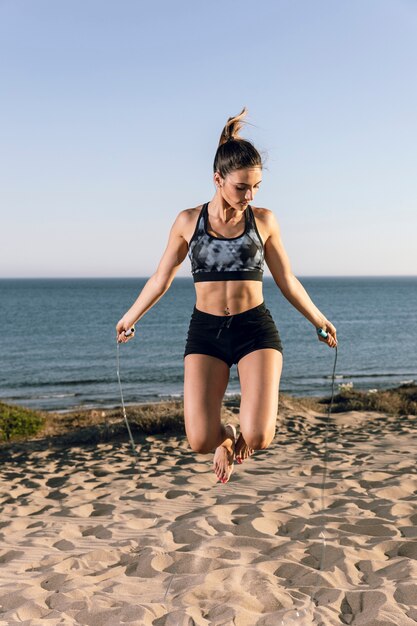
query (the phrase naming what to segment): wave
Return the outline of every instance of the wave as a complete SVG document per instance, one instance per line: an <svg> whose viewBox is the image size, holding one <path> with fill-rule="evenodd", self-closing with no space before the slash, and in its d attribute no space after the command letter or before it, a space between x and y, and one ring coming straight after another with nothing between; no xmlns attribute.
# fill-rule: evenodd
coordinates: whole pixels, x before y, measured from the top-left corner
<svg viewBox="0 0 417 626"><path fill-rule="evenodd" d="M335 376L336 379L362 379L385 378L394 378L411 377L415 377L417 373L378 373L360 374L351 373L347 374L343 374ZM333 377L330 375L325 375L324 378L330 379Z"/></svg>
<svg viewBox="0 0 417 626"><path fill-rule="evenodd" d="M38 394L18 395L20 396L14 395L8 395L7 398L9 400L31 400L58 399L74 397L83 395L79 393L58 393L54 394L52 393L50 394Z"/></svg>
<svg viewBox="0 0 417 626"><path fill-rule="evenodd" d="M35 388L60 387L58 388L76 386L87 384L93 384L95 385L103 383L106 384L110 383L117 382L117 377L113 378L107 378L87 379L64 381L66 380L44 381L37 381L13 382L13 388Z"/></svg>
<svg viewBox="0 0 417 626"><path fill-rule="evenodd" d="M89 385L93 385L98 387L104 385L117 385L117 376L115 372L114 377L105 376L96 378L64 380L34 381L27 380L23 382L14 381L10 388L15 389L35 388L40 389L54 387L59 389L71 387L84 387ZM183 382L183 372L181 371L172 375L164 376L163 371L157 371L152 375L140 377L132 377L132 375L121 375L122 385L133 385L174 384Z"/></svg>

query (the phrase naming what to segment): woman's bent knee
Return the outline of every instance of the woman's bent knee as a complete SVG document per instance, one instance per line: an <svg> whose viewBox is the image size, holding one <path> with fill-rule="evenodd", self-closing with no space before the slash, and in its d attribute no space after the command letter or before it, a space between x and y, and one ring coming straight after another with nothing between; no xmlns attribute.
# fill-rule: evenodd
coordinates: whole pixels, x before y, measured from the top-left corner
<svg viewBox="0 0 417 626"><path fill-rule="evenodd" d="M191 448L195 453L204 454L208 454L214 450L216 446L216 442L209 439L204 439L197 437L188 436L188 441Z"/></svg>
<svg viewBox="0 0 417 626"><path fill-rule="evenodd" d="M193 452L201 454L208 454L212 452L213 452L214 446L207 445L206 443L201 443L203 444L195 445L191 445Z"/></svg>
<svg viewBox="0 0 417 626"><path fill-rule="evenodd" d="M264 433L251 433L243 436L248 447L254 450L262 450L268 448L272 441L274 437L275 432L271 434Z"/></svg>

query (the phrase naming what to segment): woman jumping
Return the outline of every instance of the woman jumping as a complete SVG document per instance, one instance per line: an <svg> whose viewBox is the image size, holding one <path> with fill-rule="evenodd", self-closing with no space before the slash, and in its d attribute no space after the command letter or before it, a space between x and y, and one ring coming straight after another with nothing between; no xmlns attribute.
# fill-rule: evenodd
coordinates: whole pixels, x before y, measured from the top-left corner
<svg viewBox="0 0 417 626"><path fill-rule="evenodd" d="M318 338L331 347L337 346L336 329L314 304L301 284L293 274L288 257L283 245L277 220L270 210L250 205L262 181L262 159L253 144L239 135L246 108L239 115L229 119L222 132L214 161L214 182L216 190L212 199L202 205L181 211L172 226L167 247L154 274L148 280L137 299L116 326L117 342L124 343L134 337L134 325L168 290L188 252L196 291L196 302L190 321L184 356L184 411L186 434L192 450L204 454L214 452L213 468L218 479L224 483L229 480L235 459L239 464L255 450L266 449L274 438L278 408L278 394L282 365L282 347L278 331L263 298L262 286L263 270L266 263L277 285L288 301L318 329L326 330L327 338ZM237 363L241 392L239 420L241 432L237 438L234 425L221 423L221 405L229 381L230 367Z"/></svg>

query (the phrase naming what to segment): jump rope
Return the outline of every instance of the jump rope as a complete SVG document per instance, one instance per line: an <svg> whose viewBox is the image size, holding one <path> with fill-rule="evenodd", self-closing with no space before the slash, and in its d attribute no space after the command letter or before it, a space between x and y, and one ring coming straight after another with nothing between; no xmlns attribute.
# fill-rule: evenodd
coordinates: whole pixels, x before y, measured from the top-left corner
<svg viewBox="0 0 417 626"><path fill-rule="evenodd" d="M135 459L134 466L139 457L135 443L132 434L127 415L124 401L122 385L120 375L120 355L119 342L117 341L116 361L117 365L117 377L119 386L122 408L123 415L126 426L128 433L133 454ZM126 337L130 336L134 334L134 327L124 332Z"/></svg>
<svg viewBox="0 0 417 626"><path fill-rule="evenodd" d="M335 381L335 377L338 353L338 349L336 344L335 351L335 356L331 378L332 382L331 387L331 397L328 408L325 424L324 444L322 478L320 490L321 496L321 511L325 512L326 507L325 502L325 488L328 472L328 444L329 424L334 401ZM120 374L120 345L117 340L116 360L117 364L117 376L120 393L123 417L125 422L134 458L134 466L137 463L139 456L131 430L126 411ZM318 570L323 571L325 562L326 550L326 525L324 520L323 522L320 534L321 542L321 552ZM292 622L292 616L288 622L284 616L290 613L297 619L298 623L302 626L298 620L306 616L307 614L305 609L294 610L289 608L285 613L280 626L290 626ZM310 595L310 599L314 604L314 598L321 585L318 582ZM318 336L326 339L328 335L321 327L317 329ZM134 327L124 332L125 337L133 335L135 331ZM165 593L165 599L171 585L173 576Z"/></svg>

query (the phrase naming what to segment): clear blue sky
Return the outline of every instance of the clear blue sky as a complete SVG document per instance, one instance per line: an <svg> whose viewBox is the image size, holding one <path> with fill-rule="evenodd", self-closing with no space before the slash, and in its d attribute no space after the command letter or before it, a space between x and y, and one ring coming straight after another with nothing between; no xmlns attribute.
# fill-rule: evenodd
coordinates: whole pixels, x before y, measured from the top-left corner
<svg viewBox="0 0 417 626"><path fill-rule="evenodd" d="M148 276L153 272L164 249L171 224L179 211L210 199L213 193L212 163L220 132L227 119L247 105L251 124L246 134L267 157L263 186L254 204L272 209L280 222L285 243L296 275L417 275L417 3L413 0L262 0L258 1L132 0L0 0L1 136L0 175L1 230L0 267L1 277L74 276ZM189 263L186 259L178 275L189 275Z"/></svg>

